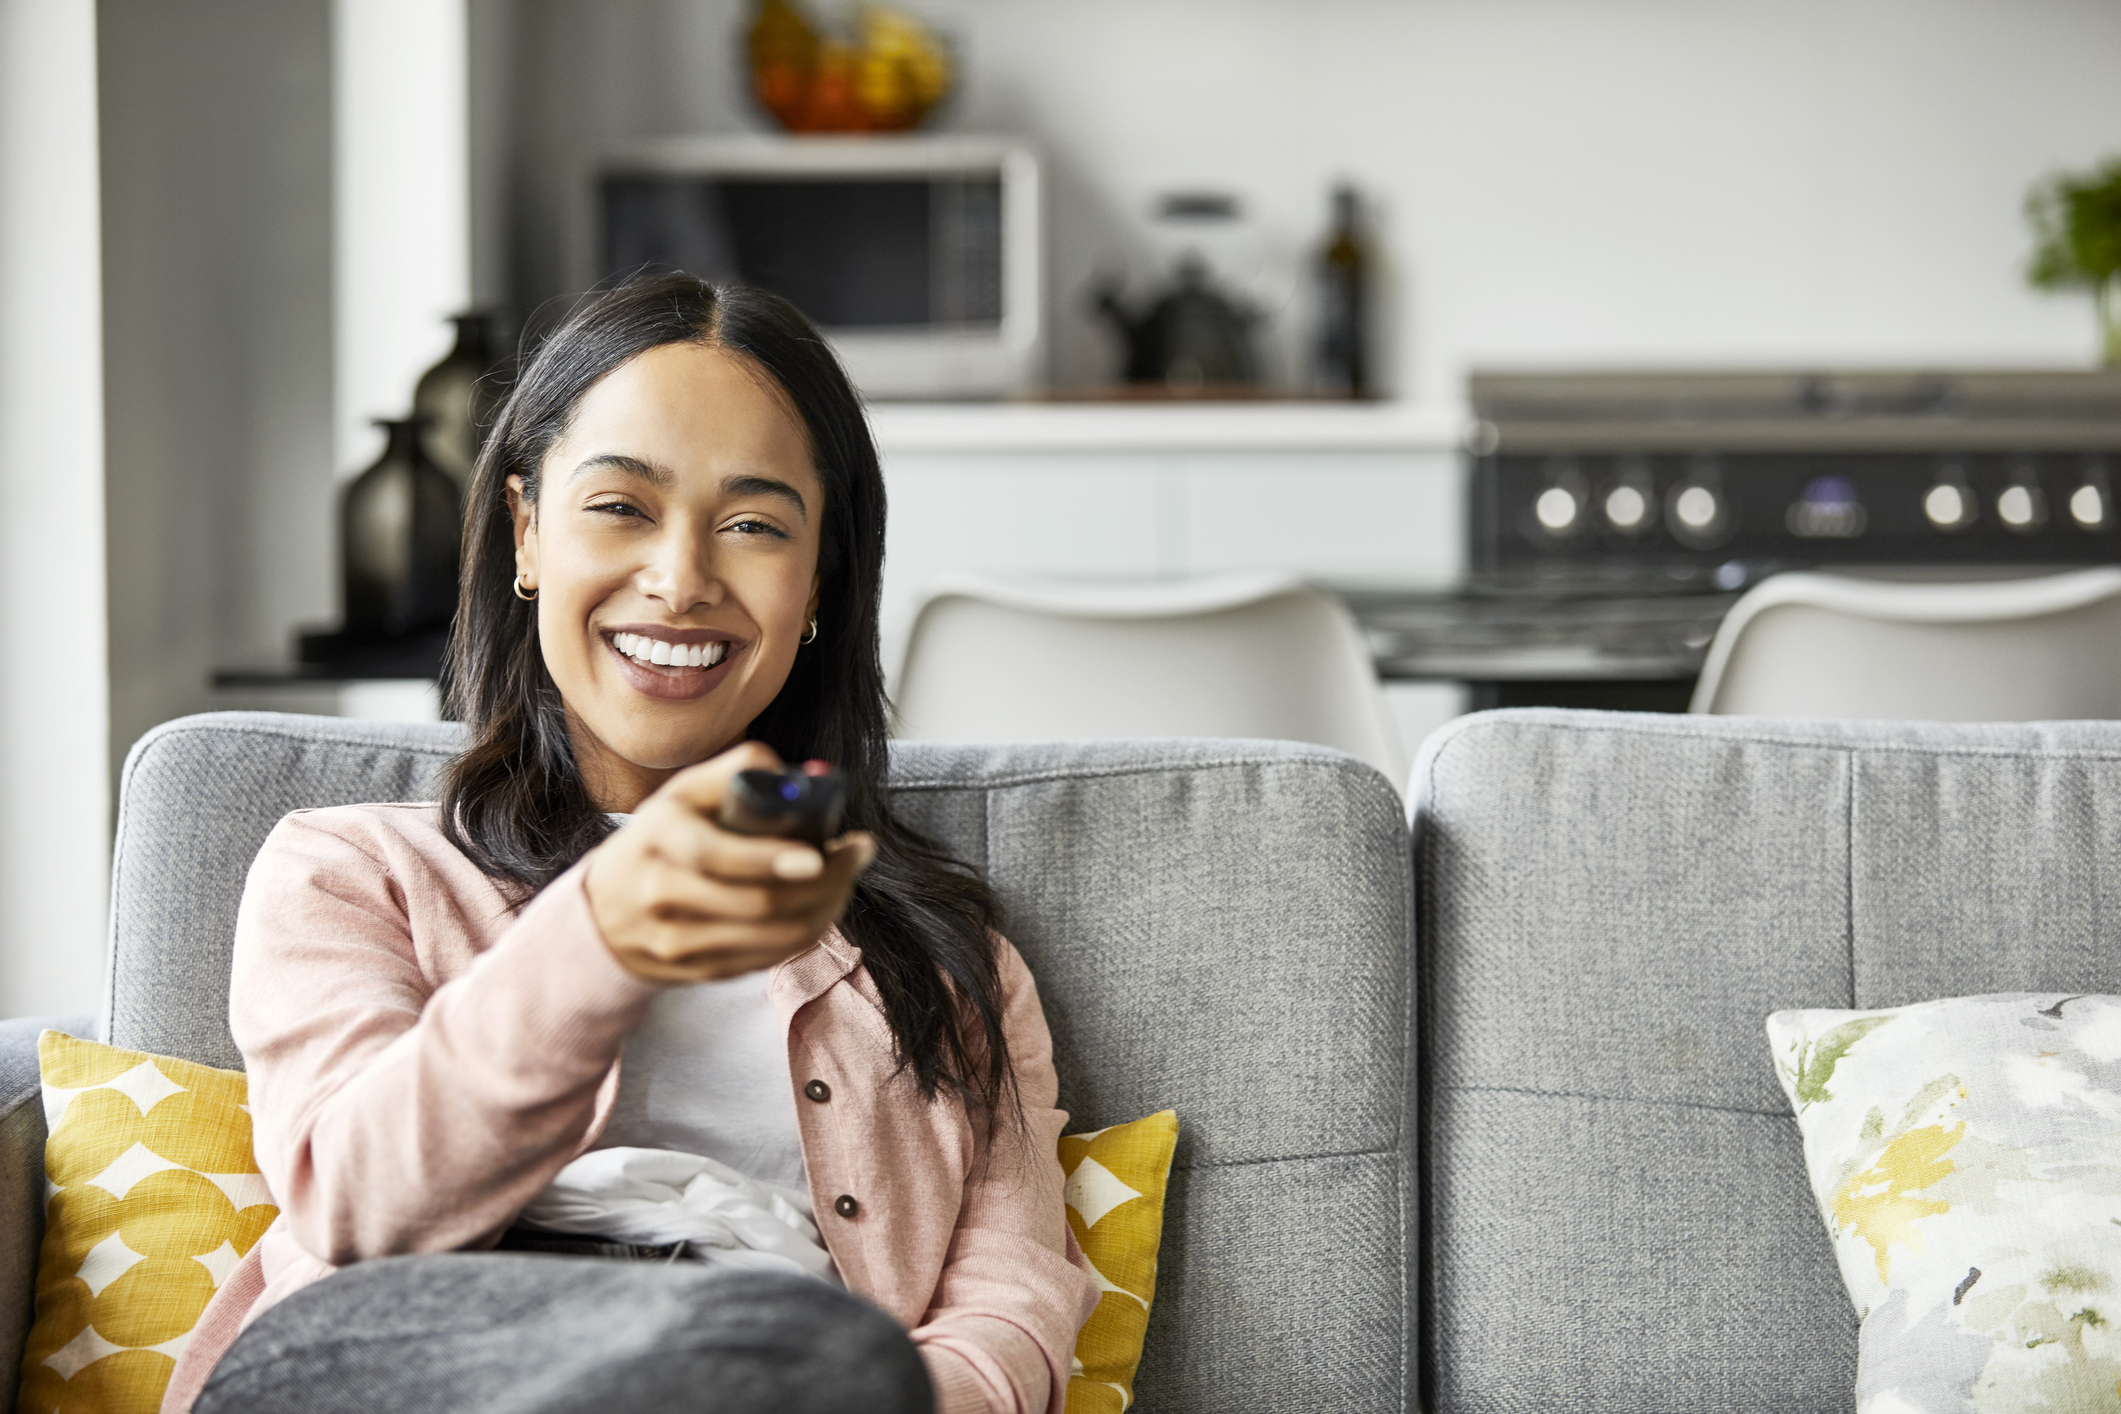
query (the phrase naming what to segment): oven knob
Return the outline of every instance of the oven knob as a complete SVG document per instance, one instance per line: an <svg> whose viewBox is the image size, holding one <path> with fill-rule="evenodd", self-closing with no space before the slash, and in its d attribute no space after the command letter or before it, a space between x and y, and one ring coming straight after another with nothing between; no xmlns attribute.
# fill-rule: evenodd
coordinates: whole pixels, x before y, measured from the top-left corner
<svg viewBox="0 0 2121 1414"><path fill-rule="evenodd" d="M1956 528L1966 521L1966 498L1958 487L1947 484L1941 484L1931 488L1924 498L1923 506L1925 514L1935 526L1947 529Z"/></svg>
<svg viewBox="0 0 2121 1414"><path fill-rule="evenodd" d="M2034 533L2044 526L2048 518L2048 501L2039 481L2037 464L2031 457L2020 457L2013 462L2010 473L2010 483L1996 498L1997 519L2008 529L2023 534Z"/></svg>
<svg viewBox="0 0 2121 1414"><path fill-rule="evenodd" d="M1714 492L1702 486L1690 486L1681 491L1675 502L1675 514L1686 528L1697 533L1704 531L1713 523L1719 513L1719 502Z"/></svg>
<svg viewBox="0 0 2121 1414"><path fill-rule="evenodd" d="M1647 459L1640 454L1630 453L1620 457L1615 464L1616 482L1605 494L1601 504L1607 528L1623 536L1636 538L1652 529L1656 508L1654 479Z"/></svg>
<svg viewBox="0 0 2121 1414"><path fill-rule="evenodd" d="M1628 534L1642 529L1649 512L1648 498L1636 486L1624 484L1608 493L1604 505L1607 521L1617 530Z"/></svg>
<svg viewBox="0 0 2121 1414"><path fill-rule="evenodd" d="M2104 531L2111 527L2114 514L2111 489L2103 459L2093 458L2085 469L2082 482L2069 498L2068 509L2073 521L2081 528L2088 531Z"/></svg>
<svg viewBox="0 0 2121 1414"><path fill-rule="evenodd" d="M1578 496L1560 486L1549 486L1536 500L1534 509L1536 517L1543 528L1553 535L1564 536L1574 529L1581 513Z"/></svg>
<svg viewBox="0 0 2121 1414"><path fill-rule="evenodd" d="M2011 529L2022 532L2029 532L2039 529L2046 519L2045 497L2036 485L2014 484L2000 494L1997 501L1997 518Z"/></svg>
<svg viewBox="0 0 2121 1414"><path fill-rule="evenodd" d="M1545 469L1545 486L1532 501L1529 528L1535 541L1546 542L1572 539L1586 528L1590 499L1587 484L1574 458L1564 455L1550 458Z"/></svg>
<svg viewBox="0 0 2121 1414"><path fill-rule="evenodd" d="M1939 471L1938 479L1925 494L1922 501L1923 514L1937 531L1954 532L1970 526L1976 518L1976 501L1959 467L1949 464Z"/></svg>
<svg viewBox="0 0 2121 1414"><path fill-rule="evenodd" d="M1730 515L1724 498L1719 491L1705 485L1682 483L1674 488L1668 500L1668 517L1676 538L1695 548L1708 548L1727 538L1730 525Z"/></svg>
<svg viewBox="0 0 2121 1414"><path fill-rule="evenodd" d="M1683 480L1675 484L1668 494L1665 507L1667 523L1675 538L1691 549L1708 549L1729 539L1734 527L1735 518L1728 498L1721 489L1720 471L1713 458L1697 456Z"/></svg>

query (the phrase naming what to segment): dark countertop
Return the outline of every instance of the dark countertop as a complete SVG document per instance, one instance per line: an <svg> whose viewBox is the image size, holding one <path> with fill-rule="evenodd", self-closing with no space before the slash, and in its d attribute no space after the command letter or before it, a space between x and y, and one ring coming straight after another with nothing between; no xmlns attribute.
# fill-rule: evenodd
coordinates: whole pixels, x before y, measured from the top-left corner
<svg viewBox="0 0 2121 1414"><path fill-rule="evenodd" d="M1717 627L1739 595L1730 593L1596 594L1470 591L1408 595L1376 591L1346 591L1345 597L1368 638L1381 677L1389 680L1536 681L1673 681L1697 677Z"/></svg>

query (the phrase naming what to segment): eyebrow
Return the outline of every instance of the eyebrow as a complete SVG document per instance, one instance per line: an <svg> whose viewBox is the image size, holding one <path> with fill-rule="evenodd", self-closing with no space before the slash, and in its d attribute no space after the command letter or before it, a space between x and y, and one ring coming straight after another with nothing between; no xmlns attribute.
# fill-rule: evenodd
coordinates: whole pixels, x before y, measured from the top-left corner
<svg viewBox="0 0 2121 1414"><path fill-rule="evenodd" d="M641 479L660 490L668 490L676 483L676 475L670 469L642 459L622 454L610 453L590 457L581 462L568 477L571 481L594 469L607 468ZM738 474L725 478L721 486L722 495L733 497L759 495L770 496L785 500L807 521L807 505L801 493L793 486L781 480L752 474Z"/></svg>
<svg viewBox="0 0 2121 1414"><path fill-rule="evenodd" d="M593 469L607 468L619 471L646 481L658 489L667 490L676 482L675 474L667 468L628 455L611 453L592 456L580 462L567 479L572 482Z"/></svg>
<svg viewBox="0 0 2121 1414"><path fill-rule="evenodd" d="M777 479L754 475L735 475L724 480L722 490L725 495L733 497L760 495L784 499L792 505L800 517L807 521L807 506L800 492L790 484Z"/></svg>

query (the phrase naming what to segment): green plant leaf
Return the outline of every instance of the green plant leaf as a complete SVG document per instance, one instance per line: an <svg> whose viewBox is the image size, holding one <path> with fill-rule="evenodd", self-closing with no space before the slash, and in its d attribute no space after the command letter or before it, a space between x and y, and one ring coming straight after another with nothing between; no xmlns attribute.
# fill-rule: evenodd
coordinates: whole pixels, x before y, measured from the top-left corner
<svg viewBox="0 0 2121 1414"><path fill-rule="evenodd" d="M2081 174L2057 173L2044 179L2027 195L2026 212L2036 242L2026 270L2029 282L2038 288L2100 287L2121 274L2121 158L2115 158L2093 171Z"/></svg>

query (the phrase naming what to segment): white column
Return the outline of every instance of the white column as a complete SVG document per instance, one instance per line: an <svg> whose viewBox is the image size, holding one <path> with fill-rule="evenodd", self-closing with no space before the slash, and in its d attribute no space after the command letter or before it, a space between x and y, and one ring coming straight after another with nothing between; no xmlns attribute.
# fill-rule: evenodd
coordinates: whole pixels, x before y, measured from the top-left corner
<svg viewBox="0 0 2121 1414"><path fill-rule="evenodd" d="M0 1016L99 1008L107 901L108 743L101 309L95 6L92 0L0 0Z"/></svg>
<svg viewBox="0 0 2121 1414"><path fill-rule="evenodd" d="M341 474L362 468L381 452L382 441L369 419L406 413L418 375L447 351L453 335L444 320L472 302L466 0L333 0L334 219L334 451Z"/></svg>

